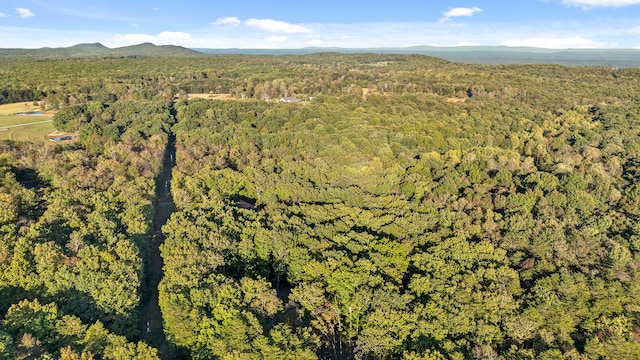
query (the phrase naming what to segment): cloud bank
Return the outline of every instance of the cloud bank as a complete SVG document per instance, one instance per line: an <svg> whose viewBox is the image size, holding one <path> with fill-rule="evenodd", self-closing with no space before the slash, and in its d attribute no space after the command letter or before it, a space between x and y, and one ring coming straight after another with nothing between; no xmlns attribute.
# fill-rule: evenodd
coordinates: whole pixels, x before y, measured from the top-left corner
<svg viewBox="0 0 640 360"><path fill-rule="evenodd" d="M267 18L244 18L233 16L207 20L200 26L196 24L181 28L149 30L149 25L141 22L137 30L124 30L112 32L97 32L77 30L31 29L27 27L11 27L12 21L0 21L0 42L3 47L24 47L67 46L82 42L100 42L110 47L124 46L144 42L149 42L160 45L170 44L194 48L301 48L311 46L354 48L403 47L420 45L445 46L495 45L552 48L605 48L618 47L629 48L638 45L640 30L637 21L606 18L583 21L551 21L537 20L513 22L488 22L481 18L474 22L458 21L458 19L471 17L488 10L474 6L450 8L434 14L431 21L397 22L323 23L293 23ZM576 2L596 4L596 0L570 0ZM122 18L123 24L130 28L132 21ZM587 16L587 13L566 9L566 11ZM39 18L44 19L44 14L39 13ZM69 40L61 40L64 36Z"/></svg>
<svg viewBox="0 0 640 360"><path fill-rule="evenodd" d="M604 42L600 42L578 36L574 37L562 37L558 38L550 37L530 38L514 40L506 40L501 42L501 45L515 47L531 47L555 49L577 49L600 48L606 48L614 46L616 45Z"/></svg>
<svg viewBox="0 0 640 360"><path fill-rule="evenodd" d="M252 27L269 32L278 33L292 34L299 33L309 33L313 32L311 29L303 25L295 24L269 19L256 19L252 18L245 21L244 24L248 26Z"/></svg>
<svg viewBox="0 0 640 360"><path fill-rule="evenodd" d="M242 22L236 17L225 17L223 18L217 19L216 21L212 23L215 26L223 26L227 25L236 26L240 25Z"/></svg>
<svg viewBox="0 0 640 360"><path fill-rule="evenodd" d="M562 0L565 5L580 7L584 9L599 7L622 7L627 6L636 5L640 4L640 0Z"/></svg>
<svg viewBox="0 0 640 360"><path fill-rule="evenodd" d="M142 34L128 34L120 35L116 37L118 40L122 40L128 42L134 43L149 42L159 45L172 44L178 43L183 41L187 41L191 39L191 34L183 32L178 32L164 31L156 35Z"/></svg>

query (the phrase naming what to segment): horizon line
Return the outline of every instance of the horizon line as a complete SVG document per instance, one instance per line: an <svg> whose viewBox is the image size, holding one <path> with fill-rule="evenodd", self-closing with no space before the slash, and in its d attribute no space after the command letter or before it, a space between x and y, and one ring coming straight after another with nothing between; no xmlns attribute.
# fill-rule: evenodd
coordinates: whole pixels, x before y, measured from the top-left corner
<svg viewBox="0 0 640 360"><path fill-rule="evenodd" d="M143 42L135 44L113 47L109 47L99 42L85 42L67 46L47 46L34 48L22 47L0 47L0 50L30 50L53 49L66 49L76 47L80 45L99 45L110 50L123 48L143 45L164 46L173 46L193 50L255 50L270 51L331 49L350 50L397 50L417 48L449 49L472 48L493 48L516 49L530 49L556 51L569 50L587 51L594 50L614 51L619 50L627 50L640 51L640 49L635 47L599 47L561 48L545 47L523 46L497 45L466 44L462 45L428 45L424 44L418 45L396 46L355 47L325 46L312 46L302 47L280 48L238 47L190 47L173 44L156 44L152 42Z"/></svg>

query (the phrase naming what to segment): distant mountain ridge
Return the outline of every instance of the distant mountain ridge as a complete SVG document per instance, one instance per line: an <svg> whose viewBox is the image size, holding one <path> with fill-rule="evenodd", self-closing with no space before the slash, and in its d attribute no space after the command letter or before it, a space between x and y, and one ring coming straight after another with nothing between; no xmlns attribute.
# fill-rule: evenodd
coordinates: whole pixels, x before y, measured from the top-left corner
<svg viewBox="0 0 640 360"><path fill-rule="evenodd" d="M456 62L497 65L502 64L556 64L574 66L589 66L630 67L640 67L640 49L556 49L524 47L490 46L465 46L447 47L425 46L360 48L354 49L330 47L324 48L312 47L297 49L209 49L199 48L193 49L206 54L239 54L262 55L283 55L287 54L298 55L326 52L350 53L406 54L426 55Z"/></svg>
<svg viewBox="0 0 640 360"><path fill-rule="evenodd" d="M448 47L426 46L394 47L364 48L313 47L293 49L242 49L236 48L220 49L198 48L191 49L173 45L156 45L147 42L135 45L113 48L109 48L100 43L83 43L68 47L58 48L20 49L0 49L0 58L75 58L98 57L176 57L195 56L207 54L286 55L303 55L329 52L351 54L366 53L412 55L425 55L455 62L498 65L505 64L554 64L574 66L605 66L617 68L640 67L640 49L556 49L525 47L487 46L466 46Z"/></svg>
<svg viewBox="0 0 640 360"><path fill-rule="evenodd" d="M47 58L58 58L95 57L131 57L135 56L148 57L164 57L168 56L172 57L202 55L200 52L180 46L168 45L155 45L151 43L143 43L135 45L115 48L109 48L100 43L82 43L70 47L54 48L47 47L36 49L0 49L0 58L28 58L32 57Z"/></svg>
<svg viewBox="0 0 640 360"><path fill-rule="evenodd" d="M97 51L105 51L110 50L109 48L98 42L96 43L83 43L79 44L66 48L66 49L70 50L72 49L80 51L90 52Z"/></svg>

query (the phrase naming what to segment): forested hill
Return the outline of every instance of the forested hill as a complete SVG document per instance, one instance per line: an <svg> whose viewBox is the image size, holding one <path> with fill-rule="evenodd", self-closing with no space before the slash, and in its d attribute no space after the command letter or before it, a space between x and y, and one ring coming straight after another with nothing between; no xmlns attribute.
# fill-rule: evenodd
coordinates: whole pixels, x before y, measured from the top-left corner
<svg viewBox="0 0 640 360"><path fill-rule="evenodd" d="M388 48L364 48L360 49L338 48L317 48L313 47L300 49L194 49L207 54L241 54L264 55L278 55L291 54L300 55L327 52L350 54L364 53L387 54L424 55L436 57L455 62L493 65L502 64L554 64L572 66L606 66L619 68L632 67L640 67L640 49L550 49L526 47L484 46L437 47L431 46L414 46L412 47Z"/></svg>
<svg viewBox="0 0 640 360"><path fill-rule="evenodd" d="M351 54L374 54L425 55L455 62L490 65L511 64L553 64L571 66L606 66L616 68L640 67L640 49L552 49L525 47L487 46L469 46L447 47L424 46L369 48L326 48L314 47L294 49L241 49L235 48L221 49L199 48L188 49L184 47L171 45L156 45L147 43L115 48L109 48L99 43L84 43L69 47L29 49L0 49L0 58L72 58L95 57L169 57L194 56L203 54L218 55L306 55L328 53Z"/></svg>
<svg viewBox="0 0 640 360"><path fill-rule="evenodd" d="M202 53L197 51L178 46L170 45L162 45L160 46L149 43L144 43L125 47L111 48L106 47L100 43L87 43L85 44L79 44L69 47L56 48L22 49L0 49L0 58L70 58L93 57L146 57L150 56L157 57L169 56L173 57L198 55Z"/></svg>

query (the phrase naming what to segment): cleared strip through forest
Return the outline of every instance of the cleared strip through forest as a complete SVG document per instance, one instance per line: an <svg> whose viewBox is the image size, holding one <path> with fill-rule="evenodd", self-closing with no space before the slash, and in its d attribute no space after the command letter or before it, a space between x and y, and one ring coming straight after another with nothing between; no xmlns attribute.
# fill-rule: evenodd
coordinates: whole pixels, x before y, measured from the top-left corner
<svg viewBox="0 0 640 360"><path fill-rule="evenodd" d="M174 359L178 358L176 349L167 341L163 329L163 319L159 304L159 292L158 287L163 275L163 263L160 252L160 246L164 241L165 236L162 232L162 227L171 215L175 208L170 190L171 176L173 167L175 163L175 135L171 133L168 139L163 161L163 169L156 179L156 193L154 227L152 241L145 268L145 280L142 293L140 315L140 324L143 340L150 345L158 349L159 356L163 359Z"/></svg>

